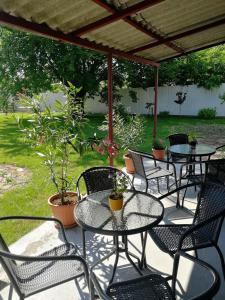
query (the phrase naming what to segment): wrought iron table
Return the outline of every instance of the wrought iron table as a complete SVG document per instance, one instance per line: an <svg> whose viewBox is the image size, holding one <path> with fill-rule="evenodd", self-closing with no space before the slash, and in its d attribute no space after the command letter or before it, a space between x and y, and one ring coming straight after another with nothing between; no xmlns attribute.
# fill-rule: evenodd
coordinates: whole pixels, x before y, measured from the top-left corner
<svg viewBox="0 0 225 300"><path fill-rule="evenodd" d="M164 208L160 201L151 195L134 190L129 190L124 193L124 199L123 208L119 211L111 211L108 204L108 197L110 193L110 190L106 190L100 192L94 193L87 196L80 200L74 211L77 222L82 228L82 230L95 232L101 234L113 236L114 246L113 250L94 265L96 265L114 254L116 256L110 283L113 281L118 262L120 252L125 253L127 259L131 263L138 273L142 275L141 270L145 257L146 235L144 239L142 233L142 245L143 247L141 260L135 255L128 250L128 243L127 236L130 235L144 232L160 222L163 216ZM85 236L83 232L83 244L84 256L86 256ZM132 257L138 260L138 267L131 258Z"/></svg>

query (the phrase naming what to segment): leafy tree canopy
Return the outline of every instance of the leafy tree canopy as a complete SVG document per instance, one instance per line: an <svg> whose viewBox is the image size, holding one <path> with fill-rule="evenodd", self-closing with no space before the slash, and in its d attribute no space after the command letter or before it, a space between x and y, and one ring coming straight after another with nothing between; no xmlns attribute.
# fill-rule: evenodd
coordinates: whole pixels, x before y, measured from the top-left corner
<svg viewBox="0 0 225 300"><path fill-rule="evenodd" d="M91 98L99 94L102 102L107 100L107 64L106 57L98 53L60 42L23 32L0 27L0 86L1 90L0 101L7 96L11 95L15 96L17 92L21 92L24 89L31 93L37 93L52 89L52 84L61 82L66 85L68 81L77 87L82 87L79 96L84 100L88 93ZM159 85L173 85L178 84L182 85L195 84L210 89L218 86L225 81L225 45L206 50L162 63L160 68ZM140 87L145 88L154 84L154 70L150 67L123 60L113 60L114 99L119 100L119 89L123 87L129 87L136 88ZM135 101L136 99L136 93L131 90L129 96Z"/></svg>

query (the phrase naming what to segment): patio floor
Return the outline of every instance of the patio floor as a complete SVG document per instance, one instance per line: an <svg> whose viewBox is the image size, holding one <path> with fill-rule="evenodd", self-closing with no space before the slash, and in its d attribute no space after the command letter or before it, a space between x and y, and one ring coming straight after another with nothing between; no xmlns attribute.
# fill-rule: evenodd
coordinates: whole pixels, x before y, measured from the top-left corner
<svg viewBox="0 0 225 300"><path fill-rule="evenodd" d="M46 222L10 246L11 251L17 253L34 255L42 252L60 243L61 239L60 235L54 225ZM178 294L180 299L187 299L189 296L194 295L202 290L207 283L207 279L204 273L200 269L194 268L192 264L183 259L181 259L178 277L179 282L178 289ZM76 281L71 281L30 297L27 299L36 300L69 300L88 299L88 290L85 282L82 278ZM189 209L176 209L175 204L175 197L172 196L162 201L165 207L163 223L187 223L191 222L196 203L196 194L193 189L188 191L188 198L184 205ZM149 269L144 272L147 273L156 270L162 274L171 274L173 260L169 255L161 251L148 236L146 252ZM88 263L91 264L109 252L113 245L111 237L91 233L87 233L87 247ZM221 278L221 286L219 291L215 298L217 300L225 298L225 285L219 258L216 250L212 248L204 249L198 251L199 258L213 265L219 273ZM139 276L122 254L120 258L115 280L127 279ZM96 272L102 285L106 286L111 274L114 261L114 257L112 257L97 267ZM0 299L7 300L15 300L19 299L15 291L10 292L7 276L2 269L0 272ZM81 231L79 227L66 230L67 238L78 245L80 249L82 248ZM141 243L139 235L134 235L129 237L129 248L135 254L140 255ZM222 228L219 244L225 256L225 223ZM144 189L143 183L137 179L134 185L140 189ZM189 291L184 298L183 294L184 289ZM154 181L150 188L155 190Z"/></svg>

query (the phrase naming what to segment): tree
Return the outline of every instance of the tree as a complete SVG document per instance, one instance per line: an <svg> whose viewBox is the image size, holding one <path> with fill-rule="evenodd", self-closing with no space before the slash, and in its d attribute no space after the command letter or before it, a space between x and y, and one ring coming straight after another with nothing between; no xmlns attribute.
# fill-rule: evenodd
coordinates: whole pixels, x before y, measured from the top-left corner
<svg viewBox="0 0 225 300"><path fill-rule="evenodd" d="M104 102L107 92L107 87L106 83L107 77L107 65L105 56L95 52L83 49L79 47L23 32L7 29L2 27L0 30L1 35L0 46L1 55L0 56L0 86L4 86L14 95L24 89L31 93L37 93L53 89L51 84L60 82L66 85L70 82L77 87L82 87L78 96L84 101L87 94L91 97L98 95L102 97ZM122 69L122 65L118 66L116 60L113 60L114 96L119 97L118 89L121 88L125 80L125 74Z"/></svg>
<svg viewBox="0 0 225 300"><path fill-rule="evenodd" d="M10 95L14 96L24 89L29 93L37 93L53 89L51 84L60 82L66 85L70 82L77 87L82 87L79 93L79 97L84 105L86 96L93 97L100 94L100 101L107 102L107 63L104 55L78 47L31 34L0 27L0 87L4 98ZM218 86L225 81L225 46L219 46L213 48L162 63L160 68L159 85L182 85L195 84L210 89ZM113 93L115 102L120 101L120 94L119 92L122 87L133 88L146 88L154 85L154 69L148 66L141 65L133 62L117 59L113 59ZM129 93L133 101L137 101L136 93L130 88Z"/></svg>

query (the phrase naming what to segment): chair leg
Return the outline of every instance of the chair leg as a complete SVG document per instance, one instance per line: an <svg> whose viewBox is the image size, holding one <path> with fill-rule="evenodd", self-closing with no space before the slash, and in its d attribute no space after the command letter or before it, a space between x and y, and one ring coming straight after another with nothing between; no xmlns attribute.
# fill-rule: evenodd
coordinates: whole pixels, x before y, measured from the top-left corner
<svg viewBox="0 0 225 300"><path fill-rule="evenodd" d="M217 244L214 245L217 250L218 253L220 258L223 272L224 280L225 278L225 264L223 255L221 251L221 250Z"/></svg>
<svg viewBox="0 0 225 300"><path fill-rule="evenodd" d="M95 291L93 281L92 282L91 278L89 278L89 289L90 295L89 299L92 300L96 299L95 298Z"/></svg>
<svg viewBox="0 0 225 300"><path fill-rule="evenodd" d="M85 231L86 230L82 229L82 240L83 252L83 256L85 260L86 258L86 246L85 235Z"/></svg>
<svg viewBox="0 0 225 300"><path fill-rule="evenodd" d="M148 180L146 180L146 189L145 191L147 194L148 190Z"/></svg>
<svg viewBox="0 0 225 300"><path fill-rule="evenodd" d="M157 178L157 185L158 193L160 193L159 180L159 178Z"/></svg>
<svg viewBox="0 0 225 300"><path fill-rule="evenodd" d="M196 259L198 259L198 256L197 249L194 250Z"/></svg>

